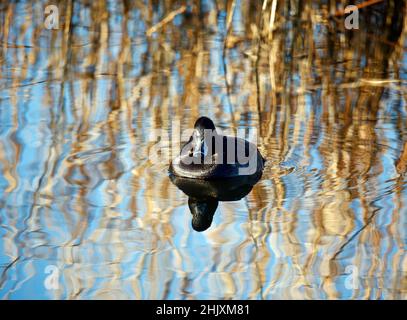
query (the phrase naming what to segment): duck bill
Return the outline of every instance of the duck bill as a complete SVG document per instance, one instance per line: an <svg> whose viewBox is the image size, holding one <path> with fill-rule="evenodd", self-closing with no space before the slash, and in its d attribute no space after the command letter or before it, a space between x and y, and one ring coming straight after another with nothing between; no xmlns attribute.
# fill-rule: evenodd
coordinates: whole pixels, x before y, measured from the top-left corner
<svg viewBox="0 0 407 320"><path fill-rule="evenodd" d="M195 157L199 157L201 156L205 157L207 152L207 148L203 139L199 139L196 144L193 152L193 156Z"/></svg>

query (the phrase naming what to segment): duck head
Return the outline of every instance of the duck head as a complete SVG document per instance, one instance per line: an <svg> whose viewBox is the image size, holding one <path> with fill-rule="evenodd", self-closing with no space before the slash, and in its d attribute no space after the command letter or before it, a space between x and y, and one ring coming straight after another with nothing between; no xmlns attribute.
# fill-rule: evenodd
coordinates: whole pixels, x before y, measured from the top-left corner
<svg viewBox="0 0 407 320"><path fill-rule="evenodd" d="M210 143L210 139L216 135L216 129L214 124L212 120L206 117L200 117L195 123L193 133L191 137L192 148L190 151L190 156L197 157L207 157L209 148L207 143Z"/></svg>

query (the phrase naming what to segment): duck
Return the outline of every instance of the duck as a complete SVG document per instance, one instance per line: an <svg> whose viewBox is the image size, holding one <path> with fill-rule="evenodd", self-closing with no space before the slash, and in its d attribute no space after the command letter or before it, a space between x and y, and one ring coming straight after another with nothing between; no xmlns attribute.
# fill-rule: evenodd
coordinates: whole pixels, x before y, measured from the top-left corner
<svg viewBox="0 0 407 320"><path fill-rule="evenodd" d="M188 141L182 147L180 153L170 164L169 171L171 175L187 178L207 180L212 180L254 175L263 171L265 164L265 159L254 144L244 139L237 137L223 135L217 132L214 122L208 117L202 116L195 121L193 132Z"/></svg>

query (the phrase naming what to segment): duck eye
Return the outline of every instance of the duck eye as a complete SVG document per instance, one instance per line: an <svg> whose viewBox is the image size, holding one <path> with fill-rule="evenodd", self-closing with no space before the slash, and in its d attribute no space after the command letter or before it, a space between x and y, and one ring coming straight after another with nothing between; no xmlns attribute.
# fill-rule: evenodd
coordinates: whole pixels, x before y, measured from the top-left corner
<svg viewBox="0 0 407 320"><path fill-rule="evenodd" d="M193 154L193 148L191 148L189 152L189 153L190 158Z"/></svg>

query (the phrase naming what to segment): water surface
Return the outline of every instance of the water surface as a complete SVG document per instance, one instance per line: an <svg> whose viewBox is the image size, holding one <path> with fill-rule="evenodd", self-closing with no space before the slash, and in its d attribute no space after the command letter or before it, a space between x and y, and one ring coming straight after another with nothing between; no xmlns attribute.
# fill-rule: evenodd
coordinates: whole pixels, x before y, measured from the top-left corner
<svg viewBox="0 0 407 320"><path fill-rule="evenodd" d="M270 28L271 6L240 1L165 2L55 1L60 13L59 30L48 30L43 26L46 1L0 3L0 298L10 299L407 299L407 175L407 92L406 21L401 1L388 1L360 10L359 30L344 30L344 16L328 16L343 7L339 0L336 8L319 1L278 1L275 24ZM220 128L233 133L236 129L257 130L259 148L268 162L262 177L245 198L231 202L220 202L210 228L203 232L193 231L186 195L169 181L167 161L154 161L148 156L158 140L153 137L159 130L169 133L190 129L200 115L210 116ZM150 29L175 10L179 12L154 32ZM46 280L57 275L56 287ZM172 152L169 144L161 152Z"/></svg>

